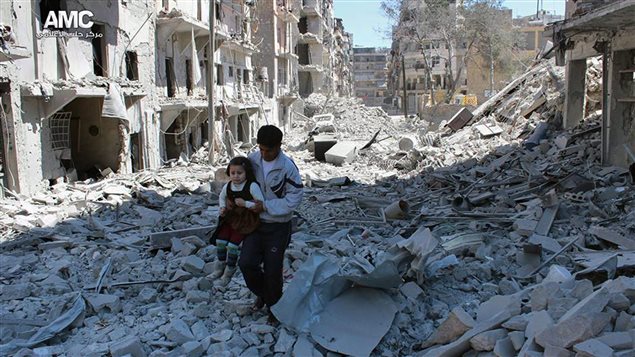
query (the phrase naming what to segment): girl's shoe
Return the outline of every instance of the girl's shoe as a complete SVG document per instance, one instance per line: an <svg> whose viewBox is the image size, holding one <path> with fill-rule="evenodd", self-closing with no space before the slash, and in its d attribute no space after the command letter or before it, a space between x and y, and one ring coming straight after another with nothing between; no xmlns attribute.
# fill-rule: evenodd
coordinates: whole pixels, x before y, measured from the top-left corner
<svg viewBox="0 0 635 357"><path fill-rule="evenodd" d="M226 266L226 263L227 262L218 260L216 263L215 263L213 272L209 275L212 279L216 279L222 276Z"/></svg>
<svg viewBox="0 0 635 357"><path fill-rule="evenodd" d="M221 278L219 282L219 285L223 286L227 286L231 280L234 274L237 269L236 266L226 266L224 273Z"/></svg>

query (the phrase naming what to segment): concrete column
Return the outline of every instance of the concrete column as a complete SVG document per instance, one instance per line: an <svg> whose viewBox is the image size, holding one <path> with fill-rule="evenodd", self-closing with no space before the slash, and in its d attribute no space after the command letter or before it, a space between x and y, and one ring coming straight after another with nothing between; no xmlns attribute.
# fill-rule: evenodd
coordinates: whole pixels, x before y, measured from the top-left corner
<svg viewBox="0 0 635 357"><path fill-rule="evenodd" d="M628 156L626 150L625 145L635 154L635 93L631 92L634 85L633 72L633 59L635 55L635 49L624 51L617 51L613 52L612 60L610 64L608 88L609 88L608 107L607 133L604 137L608 141L602 145L606 150L606 156L603 156L603 163L622 167L626 168L633 163Z"/></svg>
<svg viewBox="0 0 635 357"><path fill-rule="evenodd" d="M564 117L563 127L566 129L573 128L581 122L584 116L585 94L586 58L581 60L569 60L566 67L566 93Z"/></svg>

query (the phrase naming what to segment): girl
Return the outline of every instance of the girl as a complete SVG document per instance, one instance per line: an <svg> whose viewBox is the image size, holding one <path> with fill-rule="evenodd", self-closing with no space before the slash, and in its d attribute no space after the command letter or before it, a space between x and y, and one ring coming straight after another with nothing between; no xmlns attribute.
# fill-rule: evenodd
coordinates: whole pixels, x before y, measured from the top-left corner
<svg viewBox="0 0 635 357"><path fill-rule="evenodd" d="M212 242L217 248L217 261L211 276L214 279L221 277L218 285L224 286L228 284L236 270L236 266L239 254L239 247L245 235L254 231L260 223L258 214L248 210L255 205L254 200L264 202L264 197L257 182L249 159L245 157L235 157L229 162L226 172L231 180L222 187L219 197L220 216L218 226L212 237Z"/></svg>

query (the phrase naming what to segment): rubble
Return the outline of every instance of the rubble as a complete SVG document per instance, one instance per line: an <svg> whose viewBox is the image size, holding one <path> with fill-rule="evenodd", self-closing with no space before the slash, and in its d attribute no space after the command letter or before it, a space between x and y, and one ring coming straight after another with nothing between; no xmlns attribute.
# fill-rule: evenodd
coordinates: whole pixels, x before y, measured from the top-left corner
<svg viewBox="0 0 635 357"><path fill-rule="evenodd" d="M298 122L284 142L305 180L305 198L294 218L295 229L284 262L285 290L281 303L271 308L281 325L268 325L265 311L251 312L252 298L239 272L226 287L215 287L208 275L216 259L215 248L206 242L217 221L222 166L212 167L195 162L131 174L113 174L99 181L60 182L36 197L6 198L0 201L0 259L3 263L0 290L3 353L35 353L39 349L118 355L254 355L283 354L315 356L337 352L358 355L452 356L486 351L501 355L591 355L612 350L615 356L633 349L628 330L632 329L635 280L626 277L635 265L635 256L628 251L635 233L634 191L626 170L599 166L599 118L593 110L579 127L564 132L556 123L564 99L557 84L564 74L544 61L480 111L465 126L429 133L421 120L388 117L381 109L364 107L352 99L313 95L307 99L307 114L333 113L333 134L339 142L372 143L353 160L337 166L317 160L304 144L316 121ZM545 122L547 130L536 145L527 149L526 141ZM393 204L401 208L400 219L394 219L387 208ZM503 130L495 135L483 135L478 126ZM413 147L398 144L407 131Z"/></svg>

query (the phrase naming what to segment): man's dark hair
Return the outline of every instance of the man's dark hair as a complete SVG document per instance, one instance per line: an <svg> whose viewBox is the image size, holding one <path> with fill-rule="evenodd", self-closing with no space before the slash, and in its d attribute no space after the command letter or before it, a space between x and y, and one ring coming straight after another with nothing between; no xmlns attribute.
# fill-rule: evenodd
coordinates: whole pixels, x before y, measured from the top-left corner
<svg viewBox="0 0 635 357"><path fill-rule="evenodd" d="M266 125L261 127L258 131L257 136L257 144L260 144L269 148L277 147L277 146L281 145L282 141L283 135L282 131L274 125Z"/></svg>
<svg viewBox="0 0 635 357"><path fill-rule="evenodd" d="M241 166L244 168L246 175L246 180L252 182L256 182L256 179L254 171L250 161L247 157L238 156L231 159L226 169L226 173L229 177L230 167L233 166Z"/></svg>

